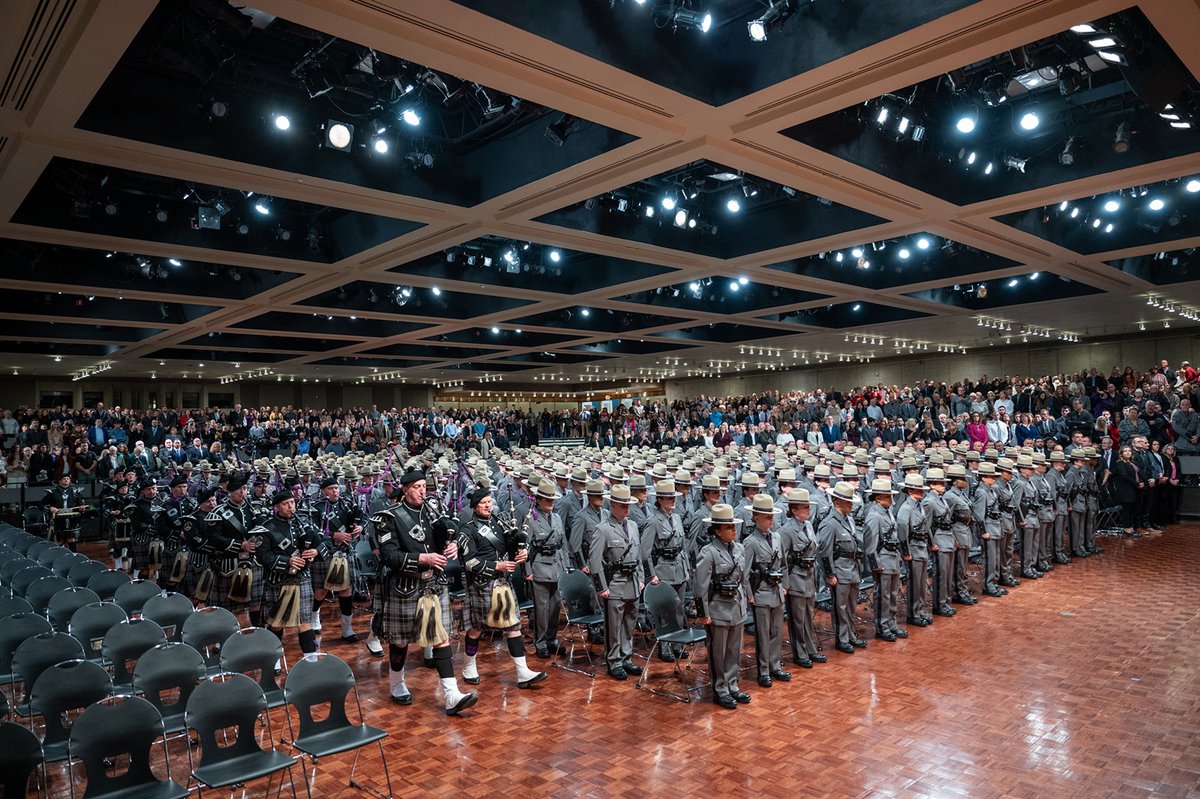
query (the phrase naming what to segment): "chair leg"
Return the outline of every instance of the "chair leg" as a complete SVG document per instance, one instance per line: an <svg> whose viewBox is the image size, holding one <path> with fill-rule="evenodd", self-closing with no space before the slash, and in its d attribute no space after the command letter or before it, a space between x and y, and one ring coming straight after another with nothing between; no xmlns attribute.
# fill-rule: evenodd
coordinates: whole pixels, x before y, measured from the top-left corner
<svg viewBox="0 0 1200 799"><path fill-rule="evenodd" d="M356 750L351 772L349 778L348 786L364 791L382 799L392 799L393 793L387 761L383 746L383 739L377 741L385 775L388 791L386 795L371 786L359 783L354 778L354 776L362 747L360 747Z"/></svg>

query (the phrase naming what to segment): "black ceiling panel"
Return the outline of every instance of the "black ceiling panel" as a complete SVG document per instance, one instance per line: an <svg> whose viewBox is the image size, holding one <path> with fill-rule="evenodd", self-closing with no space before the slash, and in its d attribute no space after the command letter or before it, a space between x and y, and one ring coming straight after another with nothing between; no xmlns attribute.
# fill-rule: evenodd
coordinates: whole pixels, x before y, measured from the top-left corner
<svg viewBox="0 0 1200 799"><path fill-rule="evenodd" d="M744 284L737 277L725 277L706 278L621 296L614 299L668 309L684 309L698 312L743 313L763 310L769 308L801 304L822 299L827 295L759 283L747 280Z"/></svg>
<svg viewBox="0 0 1200 799"><path fill-rule="evenodd" d="M66 343L31 341L6 341L0 340L0 351L23 355L51 355L97 357L105 357L113 355L121 348L117 345L111 343L99 344L88 344Z"/></svg>
<svg viewBox="0 0 1200 799"><path fill-rule="evenodd" d="M535 326L565 328L581 331L582 334L593 333L618 333L673 324L686 320L680 318L644 313L634 313L611 309L580 307L574 307L510 320L508 324L521 324Z"/></svg>
<svg viewBox="0 0 1200 799"><path fill-rule="evenodd" d="M564 352L542 351L516 354L505 356L495 360L509 362L518 362L545 365L567 365L598 362L598 355L577 355Z"/></svg>
<svg viewBox="0 0 1200 799"><path fill-rule="evenodd" d="M458 371L478 371L496 373L507 373L530 370L537 367L530 364L525 364L501 362L464 362L441 366L439 369Z"/></svg>
<svg viewBox="0 0 1200 799"><path fill-rule="evenodd" d="M69 323L48 321L32 322L20 320L0 320L0 336L19 337L30 339L44 338L49 339L103 340L124 343L138 342L163 332L163 328L144 328L99 324Z"/></svg>
<svg viewBox="0 0 1200 799"><path fill-rule="evenodd" d="M329 348L333 342L327 339L306 338L281 335L244 334L228 332L215 331L181 343L186 345L257 350L258 349L292 351L303 354L307 354ZM346 342L347 346L353 342Z"/></svg>
<svg viewBox="0 0 1200 799"><path fill-rule="evenodd" d="M299 305L314 306L333 311L350 312L359 311L440 318L464 319L520 307L531 302L510 298L358 281L301 301Z"/></svg>
<svg viewBox="0 0 1200 799"><path fill-rule="evenodd" d="M620 338L592 344L581 344L568 347L572 350L591 353L599 355L642 355L671 352L682 350L691 349L692 345L672 343L653 337L643 339L635 338Z"/></svg>
<svg viewBox="0 0 1200 799"><path fill-rule="evenodd" d="M983 311L1016 305L1065 299L1086 296L1099 293L1099 289L1047 272L1041 272L997 280L943 287L925 291L912 292L908 296L976 311Z"/></svg>
<svg viewBox="0 0 1200 799"><path fill-rule="evenodd" d="M435 361L404 359L373 358L356 356L341 356L314 361L313 365L324 366L336 366L354 368L369 368L384 371L395 369L427 367Z"/></svg>
<svg viewBox="0 0 1200 799"><path fill-rule="evenodd" d="M855 301L828 305L799 311L764 316L759 318L764 320L785 323L838 329L928 317L930 314L864 301Z"/></svg>
<svg viewBox="0 0 1200 799"><path fill-rule="evenodd" d="M427 324L358 317L353 319L340 312L330 320L326 314L308 313L270 312L234 324L233 327L267 331L279 330L296 333L348 336L367 338L387 338L427 328Z"/></svg>
<svg viewBox="0 0 1200 799"><path fill-rule="evenodd" d="M272 353L256 352L251 355L243 351L220 350L204 348L167 347L147 355L146 358L152 358L189 361L206 364L203 368L218 371L227 364L246 362L254 363L278 363L295 358L295 355Z"/></svg>
<svg viewBox="0 0 1200 799"><path fill-rule="evenodd" d="M518 332L514 329L477 327L454 332L438 337L437 341L455 342L472 345L489 345L501 347L533 347L550 346L577 339L577 337L568 335L527 331Z"/></svg>
<svg viewBox="0 0 1200 799"><path fill-rule="evenodd" d="M794 335L796 331L785 330L730 323L710 323L692 327L653 334L655 337L713 343L725 343L754 342L784 335Z"/></svg>
<svg viewBox="0 0 1200 799"><path fill-rule="evenodd" d="M0 293L0 312L16 314L34 314L89 319L109 319L156 324L183 324L213 311L216 307L165 301L159 302L96 296L60 291L60 287L56 286L43 291L6 290Z"/></svg>
<svg viewBox="0 0 1200 799"><path fill-rule="evenodd" d="M1195 247L1190 247L1182 250L1162 251L1157 253L1108 261L1109 265L1127 274L1155 285L1167 285L1200 280L1200 255Z"/></svg>
<svg viewBox="0 0 1200 799"><path fill-rule="evenodd" d="M476 347L438 346L433 344L418 343L414 344L397 344L366 350L364 354L377 355L384 355L394 357L418 357L438 360L451 359L464 360L494 355L504 350L500 348L492 349Z"/></svg>

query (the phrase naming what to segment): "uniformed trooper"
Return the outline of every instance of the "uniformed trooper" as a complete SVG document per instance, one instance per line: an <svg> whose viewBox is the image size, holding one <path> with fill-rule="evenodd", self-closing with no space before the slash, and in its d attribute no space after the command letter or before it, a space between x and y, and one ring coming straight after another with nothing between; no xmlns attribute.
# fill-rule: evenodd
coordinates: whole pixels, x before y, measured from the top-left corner
<svg viewBox="0 0 1200 799"><path fill-rule="evenodd" d="M863 541L851 517L855 496L853 486L840 480L829 494L832 508L822 521L818 529L818 534L827 583L833 588L832 617L837 650L851 654L855 648L865 648L868 643L858 635L855 611L861 579Z"/></svg>
<svg viewBox="0 0 1200 799"><path fill-rule="evenodd" d="M973 520L981 530L984 565L984 583L983 594L990 596L997 597L1005 595L999 584L1001 574L1000 570L1001 548L1002 543L1001 522L1002 513L996 487L997 465L985 462L981 463L978 471L979 481L972 503Z"/></svg>
<svg viewBox="0 0 1200 799"><path fill-rule="evenodd" d="M366 519L359 507L348 498L341 495L341 487L337 477L324 478L319 485L320 494L311 507L310 521L328 547L330 556L310 564L313 597L312 614L312 627L319 640L322 629L320 611L324 600L331 592L337 594L341 621L341 640L352 644L361 640L352 627L353 607L352 588L354 576L353 545L364 532Z"/></svg>
<svg viewBox="0 0 1200 799"><path fill-rule="evenodd" d="M1096 468L1099 457L1098 452L1092 446L1084 447L1086 483L1086 511L1084 531L1084 550L1090 555L1101 554L1105 549L1095 544L1095 536L1099 511L1099 481Z"/></svg>
<svg viewBox="0 0 1200 799"><path fill-rule="evenodd" d="M825 515L832 511L832 502L830 498L831 468L826 464L817 464L813 470L812 480L815 486L815 490L809 492L814 502L812 514L812 521L814 526L818 531Z"/></svg>
<svg viewBox="0 0 1200 799"><path fill-rule="evenodd" d="M739 534L743 537L749 533L753 526L752 516L752 506L753 498L761 491L762 485L759 475L753 471L748 469L743 472L739 483L741 495L734 509L735 516L744 523L739 527Z"/></svg>
<svg viewBox="0 0 1200 799"><path fill-rule="evenodd" d="M646 477L642 474L633 474L629 479L629 485L631 496L634 501L629 510L629 517L635 526L640 529L648 517L652 508L652 500L648 500L648 496L653 495L646 483Z"/></svg>
<svg viewBox="0 0 1200 799"><path fill-rule="evenodd" d="M1000 595L1008 594L1006 587L1014 587L1020 584L1014 573L1013 566L1014 559L1018 509L1013 500L1016 476L1015 464L1013 460L1007 457L997 457L996 464L998 478L993 488L998 500L1000 511L1001 538L998 550L1000 560L998 584Z"/></svg>
<svg viewBox="0 0 1200 799"><path fill-rule="evenodd" d="M158 491L156 482L150 478L138 483L135 497L125 508L122 514L127 521L131 537L130 551L133 568L133 577L138 578L152 579L150 565L150 548L155 536L155 518L159 509L157 498Z"/></svg>
<svg viewBox="0 0 1200 799"><path fill-rule="evenodd" d="M603 483L599 480L590 479L585 482L584 498L586 503L573 517L568 540L569 558L574 567L590 572L588 566L590 541L594 530L608 515L608 511L604 509L606 494Z"/></svg>
<svg viewBox="0 0 1200 799"><path fill-rule="evenodd" d="M681 628L686 627L685 606L685 594L691 571L687 547L688 542L681 517L674 512L677 495L674 484L670 479L659 480L655 487L655 503L647 518L640 526L640 550L644 559L644 572L650 583L656 585L663 582L671 586L678 596L677 621ZM660 659L671 662L685 654L681 645L672 650L663 643L657 646Z"/></svg>
<svg viewBox="0 0 1200 799"><path fill-rule="evenodd" d="M785 566L784 588L786 592L788 621L793 663L803 668L812 668L813 662L827 662L827 657L820 652L813 622L813 616L818 585L815 564L819 557L818 539L810 519L813 502L807 488L790 488L785 497L786 513L779 530Z"/></svg>
<svg viewBox="0 0 1200 799"><path fill-rule="evenodd" d="M693 492L696 483L691 473L684 469L680 469L675 472L673 479L674 483L674 490L677 494L675 512L682 520L688 516L694 508L695 503Z"/></svg>
<svg viewBox="0 0 1200 799"><path fill-rule="evenodd" d="M405 472L399 479L403 500L371 516L380 553L381 577L376 611L373 622L378 638L389 645L389 688L393 703L401 705L412 705L412 697L405 680L404 670L409 644L427 641L430 637L442 639L432 641L432 658L443 692L444 708L447 715L458 715L477 702L477 694L460 692L455 676L447 630L451 630L446 565L459 554L452 530L441 509L426 501L426 479L424 473L416 469ZM423 618L424 630L418 624L422 603L432 615Z"/></svg>
<svg viewBox="0 0 1200 799"><path fill-rule="evenodd" d="M899 538L905 543L909 572L906 619L908 624L921 627L930 625L932 621L929 579L930 548L933 536L933 515L926 507L925 498L933 494L927 481L919 473L908 473L901 490L907 496L896 515ZM940 503L940 495L933 502ZM935 473L940 474L940 468Z"/></svg>
<svg viewBox="0 0 1200 799"><path fill-rule="evenodd" d="M162 503L155 520L156 535L163 543L162 567L158 575L158 583L163 589L191 595L187 580L190 554L186 547L186 537L181 527L185 519L191 516L197 504L187 493L188 487L186 479L178 475L169 483L169 495Z"/></svg>
<svg viewBox="0 0 1200 799"><path fill-rule="evenodd" d="M555 512L561 517L564 531L572 531L574 516L585 506L586 500L583 493L588 479L586 469L576 466L570 472L567 488L563 493L563 498L556 503Z"/></svg>
<svg viewBox="0 0 1200 799"><path fill-rule="evenodd" d="M731 505L719 503L712 507L711 515L705 519L712 539L700 551L692 583L693 592L701 622L707 628L710 676L712 680L714 702L725 709L736 709L737 705L751 702L751 697L739 689L740 662L745 620L751 590L743 545L735 540L742 520L735 518Z"/></svg>
<svg viewBox="0 0 1200 799"><path fill-rule="evenodd" d="M694 566L702 549L709 541L709 530L710 526L704 519L711 517L712 507L720 502L724 492L720 484L719 478L714 474L708 474L701 477L700 492L701 501L691 513L689 518L685 518L685 528L687 533L689 562Z"/></svg>
<svg viewBox="0 0 1200 799"><path fill-rule="evenodd" d="M551 481L543 480L537 484L534 494L534 505L526 516L523 529L530 553L529 562L525 572L525 580L531 589L533 604L532 638L538 657L545 658L559 651L558 635L560 612L559 579L562 573L572 568L567 550L568 542L559 516L553 512L554 504L561 496Z"/></svg>
<svg viewBox="0 0 1200 799"><path fill-rule="evenodd" d="M879 478L873 480L869 488L872 501L866 510L862 536L864 557L874 577L874 611L876 636L891 643L899 637L907 637L907 633L897 626L896 613L899 601L901 562L907 555L907 542L899 531L892 507L896 493L890 480ZM906 519L906 531L911 521Z"/></svg>
<svg viewBox="0 0 1200 799"><path fill-rule="evenodd" d="M1088 478L1086 470L1087 460L1082 447L1077 447L1070 453L1071 465L1066 478L1070 510L1069 521L1069 533L1071 556L1077 558L1090 556L1085 547L1085 527L1087 518L1088 504L1087 498Z"/></svg>
<svg viewBox="0 0 1200 799"><path fill-rule="evenodd" d="M1011 482L1012 500L1016 522L1022 536L1021 556L1022 576L1027 579L1040 579L1041 573L1035 569L1037 554L1037 540L1040 533L1040 523L1038 507L1040 501L1037 489L1033 482L1034 464L1031 455L1018 455L1016 463L1017 475Z"/></svg>
<svg viewBox="0 0 1200 799"><path fill-rule="evenodd" d="M944 610L946 602L968 605L977 604L978 600L970 594L968 574L969 556L972 543L974 524L973 502L969 497L968 473L965 464L951 464L947 471L952 484L943 496L948 506L954 543L949 558L944 551L939 552L939 570L945 565L949 573L940 581L940 587L946 593L938 599L939 607Z"/></svg>
<svg viewBox="0 0 1200 799"><path fill-rule="evenodd" d="M528 560L529 550L525 540L518 531L509 526L494 525L492 515L494 499L487 488L477 488L467 497L472 517L459 526L457 533L458 553L463 564L466 595L464 605L464 623L465 627L463 681L475 686L481 682L476 660L482 630L501 629L516 671L518 688L527 689L545 680L548 675L528 668L515 593L510 586L519 567Z"/></svg>
<svg viewBox="0 0 1200 799"><path fill-rule="evenodd" d="M632 637L638 614L638 600L645 583L639 536L636 527L629 518L629 508L634 502L627 485L616 483L609 492L610 508L609 517L593 530L589 553L589 568L597 587L597 595L604 603L607 673L615 680L625 680L630 674L638 676L643 670L632 662Z"/></svg>
<svg viewBox="0 0 1200 799"><path fill-rule="evenodd" d="M922 501L922 508L930 525L929 558L932 594L929 606L931 615L954 616L955 612L951 605L953 569L953 555L955 540L953 528L952 507L947 496L947 479L944 469L937 467L931 467L926 471L925 480L928 489ZM943 557L943 552L949 553L947 557Z"/></svg>
<svg viewBox="0 0 1200 799"><path fill-rule="evenodd" d="M1069 555L1069 543L1065 542L1067 537L1070 508L1069 482L1067 470L1069 464L1064 453L1060 451L1051 452L1048 459L1050 466L1046 478L1054 494L1054 503L1055 517L1049 539L1049 557L1053 558L1053 563L1063 565L1071 562Z"/></svg>
<svg viewBox="0 0 1200 799"><path fill-rule="evenodd" d="M1043 574L1054 569L1050 544L1056 512L1054 490L1048 476L1049 466L1046 456L1040 452L1033 453L1034 471L1030 479L1034 486L1038 500L1038 515L1039 527L1036 545L1033 555L1034 569Z"/></svg>
<svg viewBox="0 0 1200 799"><path fill-rule="evenodd" d="M746 561L752 592L749 602L753 606L758 682L761 687L771 687L774 680L789 681L792 675L782 668L782 647L784 618L782 585L785 574L784 553L777 523L780 513L769 494L760 493L752 499L751 510L754 528L743 540Z"/></svg>
<svg viewBox="0 0 1200 799"><path fill-rule="evenodd" d="M295 500L291 491L277 491L272 496L273 514L250 529L249 536L255 542L254 558L262 568L265 584L264 601L270 611L266 626L282 639L285 629L296 629L301 652L308 654L316 651L315 635L312 629L312 580L308 570L314 561L326 558L329 553L327 543L314 528L303 526L295 516Z"/></svg>

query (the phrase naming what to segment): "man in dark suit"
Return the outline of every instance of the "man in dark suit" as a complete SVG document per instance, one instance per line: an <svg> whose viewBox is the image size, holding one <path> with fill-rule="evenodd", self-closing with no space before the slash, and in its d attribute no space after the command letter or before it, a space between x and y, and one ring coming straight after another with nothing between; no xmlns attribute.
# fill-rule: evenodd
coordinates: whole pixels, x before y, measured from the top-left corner
<svg viewBox="0 0 1200 799"><path fill-rule="evenodd" d="M821 433L824 441L827 445L831 445L842 439L842 433L841 426L835 422L832 416L826 416L824 423L821 428Z"/></svg>

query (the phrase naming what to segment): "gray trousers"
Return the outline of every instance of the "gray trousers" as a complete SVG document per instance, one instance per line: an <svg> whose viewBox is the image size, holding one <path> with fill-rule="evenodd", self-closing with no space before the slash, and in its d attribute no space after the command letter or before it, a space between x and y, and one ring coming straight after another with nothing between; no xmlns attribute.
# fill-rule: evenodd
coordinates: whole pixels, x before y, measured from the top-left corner
<svg viewBox="0 0 1200 799"><path fill-rule="evenodd" d="M713 624L708 625L708 642L709 664L714 696L731 696L739 691L739 675L741 651L744 628L744 622L728 626Z"/></svg>
<svg viewBox="0 0 1200 799"><path fill-rule="evenodd" d="M914 618L930 616L930 592L928 576L929 566L929 560L914 558L909 563L909 578L907 600L907 619L910 623Z"/></svg>
<svg viewBox="0 0 1200 799"><path fill-rule="evenodd" d="M998 550L999 564L999 573L1002 578L1013 578L1013 573L1012 564L1015 550L1014 546L1016 530L1001 533L1000 545Z"/></svg>
<svg viewBox="0 0 1200 799"><path fill-rule="evenodd" d="M1089 550L1095 547L1095 542L1094 538L1097 525L1097 519L1098 513L1096 509L1089 508L1086 512L1084 527L1084 548Z"/></svg>
<svg viewBox="0 0 1200 799"><path fill-rule="evenodd" d="M847 582L840 580L833 588L833 606L831 615L833 624L836 642L845 645L850 645L852 639L859 639L856 621L856 607L860 583L859 581Z"/></svg>
<svg viewBox="0 0 1200 799"><path fill-rule="evenodd" d="M1045 521L1041 522L1041 530L1039 538L1039 543L1038 558L1039 562L1048 563L1052 560L1054 552L1053 547L1053 535L1057 517L1055 520Z"/></svg>
<svg viewBox="0 0 1200 799"><path fill-rule="evenodd" d="M1036 564L1038 559L1039 541L1039 537L1041 532L1041 524L1034 526L1027 526L1022 529L1022 570L1025 571L1036 568Z"/></svg>
<svg viewBox="0 0 1200 799"><path fill-rule="evenodd" d="M1052 553L1056 558L1067 555L1064 542L1067 534L1067 524L1069 512L1056 515L1051 533Z"/></svg>
<svg viewBox="0 0 1200 799"><path fill-rule="evenodd" d="M998 583L1001 575L1002 541L1004 533L1000 533L982 541L984 564L984 590L996 591L999 587Z"/></svg>
<svg viewBox="0 0 1200 799"><path fill-rule="evenodd" d="M549 582L534 580L529 583L532 587L533 613L533 639L535 646L542 645L549 647L557 640L561 609L557 582Z"/></svg>
<svg viewBox="0 0 1200 799"><path fill-rule="evenodd" d="M813 615L815 604L815 598L788 594L787 598L788 606L788 621L793 659L802 660L817 653L819 648L817 642L813 621Z"/></svg>
<svg viewBox="0 0 1200 799"><path fill-rule="evenodd" d="M875 573L875 624L877 632L885 631L894 632L898 629L896 622L896 611L899 599L900 579L899 574L883 573Z"/></svg>
<svg viewBox="0 0 1200 799"><path fill-rule="evenodd" d="M954 595L955 559L957 550L939 550L936 554L936 572L934 576L934 602L936 610L943 612L951 609L951 599Z"/></svg>
<svg viewBox="0 0 1200 799"><path fill-rule="evenodd" d="M970 597L969 576L968 570L970 553L969 548L961 545L955 547L954 556L954 594L958 597Z"/></svg>
<svg viewBox="0 0 1200 799"><path fill-rule="evenodd" d="M609 599L604 600L606 660L610 670L621 666L632 657L632 639L637 619L638 599Z"/></svg>
<svg viewBox="0 0 1200 799"><path fill-rule="evenodd" d="M1070 544L1072 553L1079 552L1085 548L1085 536L1084 529L1086 521L1086 511L1076 511L1072 510L1069 517L1070 533Z"/></svg>
<svg viewBox="0 0 1200 799"><path fill-rule="evenodd" d="M770 676L771 671L782 670L783 610L782 605L774 607L760 607L754 604L753 611L755 623L755 639L758 677Z"/></svg>

